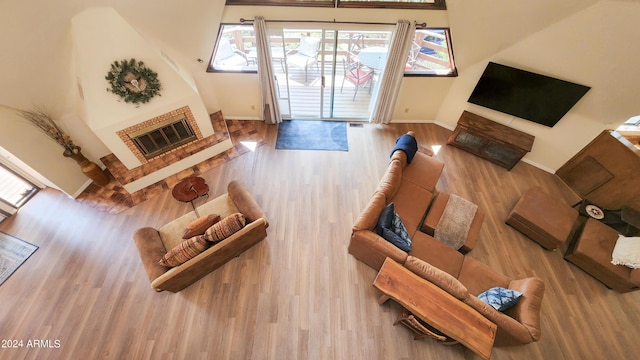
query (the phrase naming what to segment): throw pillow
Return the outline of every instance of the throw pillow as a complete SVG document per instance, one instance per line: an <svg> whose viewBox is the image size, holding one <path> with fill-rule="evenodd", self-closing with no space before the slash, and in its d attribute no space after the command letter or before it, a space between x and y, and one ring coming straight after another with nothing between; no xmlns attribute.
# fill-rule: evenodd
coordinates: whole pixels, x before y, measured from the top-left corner
<svg viewBox="0 0 640 360"><path fill-rule="evenodd" d="M184 263L206 250L210 245L202 235L199 235L186 240L176 246L164 255L159 262L161 266L174 267Z"/></svg>
<svg viewBox="0 0 640 360"><path fill-rule="evenodd" d="M406 153L407 159L407 164L411 163L415 155L418 150L418 146L417 141L414 136L408 134L404 134L397 138L396 143L394 147L391 152L390 157L397 150L401 150Z"/></svg>
<svg viewBox="0 0 640 360"><path fill-rule="evenodd" d="M244 216L240 213L235 213L226 217L215 224L206 230L204 235L205 239L211 242L216 243L221 241L232 235L243 228L246 224L246 220Z"/></svg>
<svg viewBox="0 0 640 360"><path fill-rule="evenodd" d="M640 268L640 237L626 237L620 234L613 251L611 263L615 265L623 265L635 269Z"/></svg>
<svg viewBox="0 0 640 360"><path fill-rule="evenodd" d="M394 203L389 203L382 212L379 219L377 229L378 234L397 247L406 252L411 252L411 241L407 231L399 216L394 209Z"/></svg>
<svg viewBox="0 0 640 360"><path fill-rule="evenodd" d="M206 216L203 216L195 220L186 227L182 235L182 239L188 239L195 236L199 235L203 235L206 230L214 224L220 221L220 215L216 214L211 214Z"/></svg>
<svg viewBox="0 0 640 360"><path fill-rule="evenodd" d="M523 294L520 292L515 290L507 289L500 287L494 287L478 295L477 297L484 302L491 306L495 309L502 312L517 304L520 298Z"/></svg>

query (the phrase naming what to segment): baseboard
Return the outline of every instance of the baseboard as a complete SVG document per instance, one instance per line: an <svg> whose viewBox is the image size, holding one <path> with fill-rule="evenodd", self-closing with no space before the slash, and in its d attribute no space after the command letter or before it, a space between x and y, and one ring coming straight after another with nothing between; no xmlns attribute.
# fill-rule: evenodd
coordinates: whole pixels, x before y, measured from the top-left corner
<svg viewBox="0 0 640 360"><path fill-rule="evenodd" d="M555 174L555 170L553 170L547 167L535 162L530 160L525 157L526 158L522 158L521 161L540 169L551 174Z"/></svg>

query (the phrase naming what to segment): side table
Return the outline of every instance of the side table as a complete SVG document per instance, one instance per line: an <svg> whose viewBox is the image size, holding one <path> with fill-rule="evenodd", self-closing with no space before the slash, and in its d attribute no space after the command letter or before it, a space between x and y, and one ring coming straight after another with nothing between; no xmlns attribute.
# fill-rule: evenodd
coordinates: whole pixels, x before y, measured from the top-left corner
<svg viewBox="0 0 640 360"><path fill-rule="evenodd" d="M493 323L461 301L437 286L425 280L388 257L384 263L372 285L383 293L379 300L381 305L390 298L394 300L424 322L449 337L456 340L485 360L490 358L497 329L497 325Z"/></svg>
<svg viewBox="0 0 640 360"><path fill-rule="evenodd" d="M202 196L208 196L209 187L206 183L204 179L200 177L190 177L182 180L175 185L172 191L172 196L177 200L183 202L190 202L193 208L196 215L200 217L197 211L193 201L198 198Z"/></svg>

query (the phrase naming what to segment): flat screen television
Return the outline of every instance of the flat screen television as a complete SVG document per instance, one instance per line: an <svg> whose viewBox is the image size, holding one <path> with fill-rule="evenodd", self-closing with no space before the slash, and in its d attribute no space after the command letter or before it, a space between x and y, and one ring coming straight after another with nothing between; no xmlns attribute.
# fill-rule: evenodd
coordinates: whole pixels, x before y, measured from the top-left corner
<svg viewBox="0 0 640 360"><path fill-rule="evenodd" d="M495 63L489 62L468 100L468 102L502 112L547 126L552 127L586 94L590 87L523 70Z"/></svg>

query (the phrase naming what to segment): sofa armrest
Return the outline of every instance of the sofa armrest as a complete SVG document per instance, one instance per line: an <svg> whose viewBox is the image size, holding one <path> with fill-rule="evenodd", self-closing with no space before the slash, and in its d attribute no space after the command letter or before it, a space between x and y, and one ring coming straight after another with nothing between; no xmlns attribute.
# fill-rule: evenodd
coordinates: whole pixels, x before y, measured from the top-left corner
<svg viewBox="0 0 640 360"><path fill-rule="evenodd" d="M229 182L228 189L228 194L240 213L244 215L248 222L253 222L262 217L265 221L265 229L269 225L265 214L252 195L245 184L237 180Z"/></svg>
<svg viewBox="0 0 640 360"><path fill-rule="evenodd" d="M533 340L536 341L540 339L541 333L541 324L540 315L542 302L545 290L545 285L540 278L533 277L522 279L512 280L509 285L509 289L520 291L523 295L515 306L505 311L505 313L525 326L528 330Z"/></svg>
<svg viewBox="0 0 640 360"><path fill-rule="evenodd" d="M354 232L362 230L373 230L377 225L378 220L380 216L386 205L386 199L384 194L380 192L374 192L371 198L367 204L365 208L360 214L357 219L352 228L353 233Z"/></svg>
<svg viewBox="0 0 640 360"><path fill-rule="evenodd" d="M139 228L134 234L133 237L139 253L142 262L149 279L151 283L157 278L166 272L169 268L159 264L159 261L167 252L157 229L150 227Z"/></svg>
<svg viewBox="0 0 640 360"><path fill-rule="evenodd" d="M407 253L390 243L374 232L369 230L361 230L353 232L348 249L350 254L374 269L379 270L387 257L403 265L407 258Z"/></svg>
<svg viewBox="0 0 640 360"><path fill-rule="evenodd" d="M489 320L497 325L498 327L494 344L496 346L506 346L520 344L527 344L536 340L534 339L526 327L515 319L503 313L498 311L474 295L471 295L464 300L465 303L480 313Z"/></svg>

